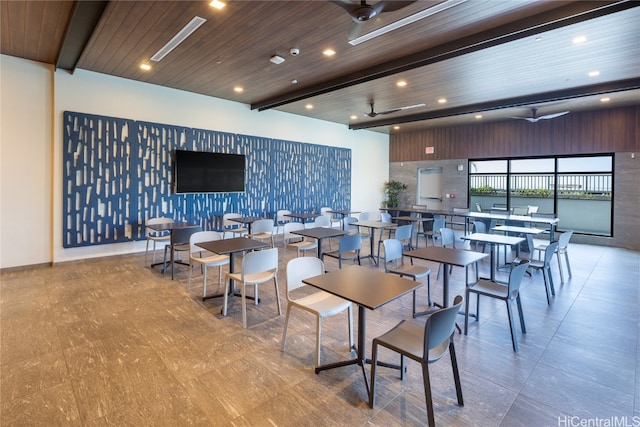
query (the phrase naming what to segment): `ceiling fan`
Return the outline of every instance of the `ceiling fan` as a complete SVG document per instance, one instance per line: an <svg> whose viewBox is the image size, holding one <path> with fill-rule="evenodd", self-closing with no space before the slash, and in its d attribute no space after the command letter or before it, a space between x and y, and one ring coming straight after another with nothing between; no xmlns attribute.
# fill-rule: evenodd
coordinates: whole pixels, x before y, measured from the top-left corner
<svg viewBox="0 0 640 427"><path fill-rule="evenodd" d="M413 3L418 0L401 1L389 0L384 0L372 5L367 4L365 0L360 1L359 4L348 0L332 0L331 2L337 5L346 11L351 16L352 20L349 28L348 35L349 40L355 39L360 33L365 22L381 13L395 11L403 8Z"/></svg>
<svg viewBox="0 0 640 427"><path fill-rule="evenodd" d="M396 108L383 111L377 112L374 111L374 103L373 101L369 103L371 108L371 112L365 112L364 114L369 117L373 118L379 115L383 115L398 112L398 111L421 107L425 106L425 104L423 103L417 104L401 107Z"/></svg>
<svg viewBox="0 0 640 427"><path fill-rule="evenodd" d="M531 108L531 116L529 117L511 116L510 118L527 120L532 123L536 123L540 120L552 119L569 113L569 111L565 111L557 113L538 116L537 114L538 108L533 107L535 108Z"/></svg>

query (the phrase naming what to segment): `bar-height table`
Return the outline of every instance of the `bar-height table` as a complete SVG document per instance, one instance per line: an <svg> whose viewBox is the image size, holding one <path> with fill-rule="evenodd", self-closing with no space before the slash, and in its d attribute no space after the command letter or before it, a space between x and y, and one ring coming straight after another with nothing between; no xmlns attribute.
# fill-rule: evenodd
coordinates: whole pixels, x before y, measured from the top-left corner
<svg viewBox="0 0 640 427"><path fill-rule="evenodd" d="M473 233L469 235L460 237L471 242L485 243L491 245L490 275L491 281L496 281L495 277L496 265L496 259L497 255L496 250L497 246L501 245L510 246L516 246L516 252L519 252L519 244L526 239L522 237L508 236L495 234L477 233Z"/></svg>
<svg viewBox="0 0 640 427"><path fill-rule="evenodd" d="M316 239L318 243L317 246L317 257L320 258L322 254L322 240L326 238L336 237L341 236L347 234L346 230L337 229L329 227L315 227L313 228L291 231L291 234L294 234L311 238Z"/></svg>
<svg viewBox="0 0 640 427"><path fill-rule="evenodd" d="M234 257L236 253L264 248L270 246L267 244L258 240L242 237L226 239L197 243L196 245L210 252L216 253L224 255L229 255L230 259L229 266L229 272L234 274ZM231 294L235 296L241 296L235 294L235 283L232 279L230 290ZM224 293L203 297L203 301L207 299L215 298L224 296Z"/></svg>
<svg viewBox="0 0 640 427"><path fill-rule="evenodd" d="M422 283L392 275L377 270L359 266L350 266L336 271L302 280L307 284L358 304L358 321L357 358L320 366L315 369L316 373L325 370L355 364L361 366L364 378L367 395L369 397L369 385L365 370L366 358L366 309L374 310L420 287Z"/></svg>
<svg viewBox="0 0 640 427"><path fill-rule="evenodd" d="M427 247L405 252L404 255L411 258L416 258L435 262L443 264L443 302L442 307L447 307L449 304L449 272L450 266L466 267L487 257L490 254L481 253L467 250L433 246ZM421 313L418 313L413 317L430 313L432 311L426 311Z"/></svg>
<svg viewBox="0 0 640 427"><path fill-rule="evenodd" d="M360 221L349 224L353 226L365 227L370 229L370 234L369 238L370 242L370 256L377 266L379 262L379 251L376 258L374 255L374 250L375 230L380 229L382 234L386 228L390 228L397 227L397 225L392 223L379 221Z"/></svg>
<svg viewBox="0 0 640 427"><path fill-rule="evenodd" d="M247 232L250 236L251 232L252 223L258 220L263 219L263 217L257 216L242 216L244 217L229 218L229 221L231 221L243 224L247 226Z"/></svg>

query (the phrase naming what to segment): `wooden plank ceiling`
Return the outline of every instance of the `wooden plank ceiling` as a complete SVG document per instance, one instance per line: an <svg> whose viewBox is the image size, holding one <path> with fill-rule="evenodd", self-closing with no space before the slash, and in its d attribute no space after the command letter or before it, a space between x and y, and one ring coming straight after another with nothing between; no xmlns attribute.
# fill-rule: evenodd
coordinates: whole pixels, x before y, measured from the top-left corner
<svg viewBox="0 0 640 427"><path fill-rule="evenodd" d="M222 10L213 9L206 1L5 1L0 2L1 34L1 53L73 69L78 68L244 103L257 111L273 109L387 133L398 123L402 132L474 122L479 112L487 122L532 114L530 107L539 107L538 114L604 108L600 100L606 93L612 106L640 104L640 2L582 1L532 1L458 0L417 1L397 11L384 12L364 24L362 35L427 9L444 8L433 15L352 47L347 34L351 19L345 10L329 1L253 1L229 0ZM149 61L152 56L197 15L207 21L159 62ZM420 103L426 105L371 118L362 114L370 110L369 102L374 102L376 112ZM277 66L268 59L277 54L286 60ZM586 36L586 41L578 45L571 42L575 36ZM322 54L328 47L336 52L331 58ZM151 71L139 69L143 62L152 65ZM290 48L299 48L299 55L291 55ZM407 86L396 86L401 79Z"/></svg>

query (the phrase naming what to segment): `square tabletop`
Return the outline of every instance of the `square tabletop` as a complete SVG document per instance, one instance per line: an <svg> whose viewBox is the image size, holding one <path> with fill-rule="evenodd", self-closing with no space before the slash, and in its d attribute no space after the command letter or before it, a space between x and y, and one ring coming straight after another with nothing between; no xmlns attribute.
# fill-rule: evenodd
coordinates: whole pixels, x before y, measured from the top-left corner
<svg viewBox="0 0 640 427"><path fill-rule="evenodd" d="M502 232L513 233L536 234L540 234L546 230L536 228L528 227L515 226L505 225L501 225L499 226L493 227L493 230Z"/></svg>
<svg viewBox="0 0 640 427"><path fill-rule="evenodd" d="M187 222L173 222L169 223L151 224L145 226L156 231L164 231L176 229L185 228L199 227L199 225Z"/></svg>
<svg viewBox="0 0 640 427"><path fill-rule="evenodd" d="M321 215L321 214L309 212L305 212L307 213L296 213L286 214L282 216L303 220L310 219L314 219Z"/></svg>
<svg viewBox="0 0 640 427"><path fill-rule="evenodd" d="M367 308L373 310L406 294L420 287L422 283L361 266L350 266L345 268L302 280L307 284Z"/></svg>
<svg viewBox="0 0 640 427"><path fill-rule="evenodd" d="M421 222L425 222L432 221L435 219L431 217L423 217L417 216L419 217L413 216L395 216L397 217L392 217L392 219L402 221Z"/></svg>
<svg viewBox="0 0 640 427"><path fill-rule="evenodd" d="M197 243L196 245L210 252L221 254L231 254L236 252L247 251L268 247L269 245L260 241L243 237L238 237L236 238L224 239Z"/></svg>
<svg viewBox="0 0 640 427"><path fill-rule="evenodd" d="M339 214L344 216L357 213L360 213L360 211L342 210L330 210L326 212L328 213L335 214Z"/></svg>
<svg viewBox="0 0 640 427"><path fill-rule="evenodd" d="M332 237L336 237L341 236L347 234L345 230L328 227L316 227L312 228L304 229L289 232L289 233L316 239L320 239Z"/></svg>
<svg viewBox="0 0 640 427"><path fill-rule="evenodd" d="M242 217L228 218L229 221L231 221L244 224L250 224L258 220L263 219L263 217L257 216L244 216Z"/></svg>
<svg viewBox="0 0 640 427"><path fill-rule="evenodd" d="M476 242L492 244L509 245L513 246L517 245L525 240L525 237L507 236L498 234L476 233L472 233L472 234L460 237L463 239L471 241Z"/></svg>
<svg viewBox="0 0 640 427"><path fill-rule="evenodd" d="M489 256L489 254L471 251L470 250L433 246L426 247L404 252L405 256L427 260L456 266L465 267Z"/></svg>
<svg viewBox="0 0 640 427"><path fill-rule="evenodd" d="M366 221L358 221L349 225L356 226L361 226L374 229L392 228L397 227L397 224L391 223L390 222L376 221L364 220Z"/></svg>

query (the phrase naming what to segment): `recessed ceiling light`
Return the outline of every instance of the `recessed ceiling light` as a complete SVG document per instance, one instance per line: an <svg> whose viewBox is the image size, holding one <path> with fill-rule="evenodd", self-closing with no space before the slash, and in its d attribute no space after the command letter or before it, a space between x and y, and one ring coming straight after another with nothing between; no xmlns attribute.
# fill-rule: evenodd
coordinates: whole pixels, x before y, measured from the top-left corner
<svg viewBox="0 0 640 427"><path fill-rule="evenodd" d="M355 120L357 119L357 115L351 115L350 118L351 120Z"/></svg>
<svg viewBox="0 0 640 427"><path fill-rule="evenodd" d="M440 98L439 100L438 98L438 103L443 104L444 104L448 101L444 98Z"/></svg>
<svg viewBox="0 0 640 427"><path fill-rule="evenodd" d="M313 109L313 105L311 104L307 104L306 103L305 108L309 110Z"/></svg>
<svg viewBox="0 0 640 427"><path fill-rule="evenodd" d="M481 114L477 114L476 116L475 114L475 119L481 119L483 116Z"/></svg>
<svg viewBox="0 0 640 427"><path fill-rule="evenodd" d="M593 77L601 75L600 74L600 72L596 70L589 72L588 75L589 77Z"/></svg>
<svg viewBox="0 0 640 427"><path fill-rule="evenodd" d="M219 10L223 9L226 5L225 3L219 0L214 0L209 3L209 5L212 7Z"/></svg>
<svg viewBox="0 0 640 427"><path fill-rule="evenodd" d="M147 71L151 70L151 66L148 64L144 63L140 65L140 68L145 71Z"/></svg>
<svg viewBox="0 0 640 427"><path fill-rule="evenodd" d="M242 93L244 89L242 88L244 87L239 86L235 86L234 89L235 92L238 93Z"/></svg>
<svg viewBox="0 0 640 427"><path fill-rule="evenodd" d="M291 84L297 84L298 82L298 80L294 78L294 79L291 80Z"/></svg>
<svg viewBox="0 0 640 427"><path fill-rule="evenodd" d="M328 57L334 56L336 53L333 49L329 48L328 48L323 51L323 54Z"/></svg>
<svg viewBox="0 0 640 427"><path fill-rule="evenodd" d="M537 37L536 36L535 41L538 42L542 41L542 37Z"/></svg>
<svg viewBox="0 0 640 427"><path fill-rule="evenodd" d="M407 86L407 82L403 80L401 80L396 83L396 85L399 87L405 87Z"/></svg>
<svg viewBox="0 0 640 427"><path fill-rule="evenodd" d="M587 39L586 36L577 36L573 38L572 41L575 44L580 44L586 42Z"/></svg>
<svg viewBox="0 0 640 427"><path fill-rule="evenodd" d="M400 128L400 126L396 125L394 126L393 127L394 130L399 130Z"/></svg>
<svg viewBox="0 0 640 427"><path fill-rule="evenodd" d="M602 102L609 102L610 100L610 98L608 97L604 97L599 100Z"/></svg>

